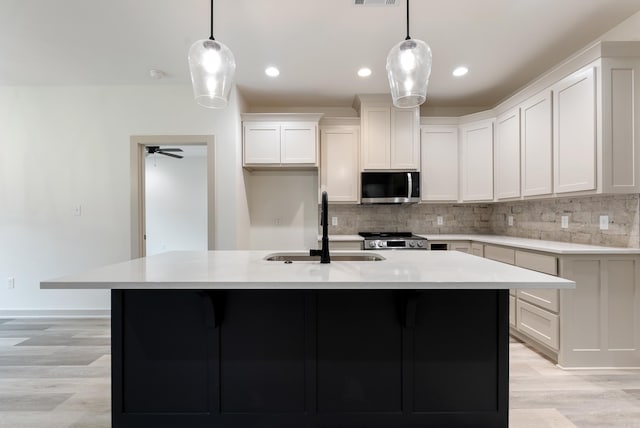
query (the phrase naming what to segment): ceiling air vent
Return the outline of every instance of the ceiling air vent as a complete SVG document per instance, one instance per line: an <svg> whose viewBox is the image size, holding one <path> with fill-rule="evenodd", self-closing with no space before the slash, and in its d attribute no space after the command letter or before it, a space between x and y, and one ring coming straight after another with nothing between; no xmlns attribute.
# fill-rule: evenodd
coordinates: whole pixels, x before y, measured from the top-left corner
<svg viewBox="0 0 640 428"><path fill-rule="evenodd" d="M400 0L353 0L353 4L356 6L397 6L399 1Z"/></svg>

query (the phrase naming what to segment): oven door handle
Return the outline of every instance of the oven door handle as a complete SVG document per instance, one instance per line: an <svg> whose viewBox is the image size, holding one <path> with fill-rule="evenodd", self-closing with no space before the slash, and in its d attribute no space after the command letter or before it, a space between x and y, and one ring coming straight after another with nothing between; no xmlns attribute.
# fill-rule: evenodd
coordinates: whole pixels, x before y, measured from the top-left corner
<svg viewBox="0 0 640 428"><path fill-rule="evenodd" d="M413 185L412 184L412 177L410 172L407 172L407 178L408 192L407 199L410 200L412 196Z"/></svg>

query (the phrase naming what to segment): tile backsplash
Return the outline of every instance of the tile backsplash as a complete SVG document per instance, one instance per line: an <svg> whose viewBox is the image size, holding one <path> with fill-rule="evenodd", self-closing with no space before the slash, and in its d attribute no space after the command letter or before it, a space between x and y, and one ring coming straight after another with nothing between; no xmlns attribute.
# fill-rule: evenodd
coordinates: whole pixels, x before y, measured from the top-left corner
<svg viewBox="0 0 640 428"><path fill-rule="evenodd" d="M450 234L461 233L495 234L538 239L608 246L640 248L639 194L627 194L623 195L604 195L507 202L488 204L426 204L402 205L347 205L329 204L329 234L356 234L361 231L410 231L416 233ZM609 219L608 230L600 230L600 215L607 215ZM566 230L561 228L561 216L568 216L569 226ZM332 226L331 217L337 217L338 225ZM508 216L513 216L513 226L508 225ZM442 225L438 225L438 216L442 217Z"/></svg>

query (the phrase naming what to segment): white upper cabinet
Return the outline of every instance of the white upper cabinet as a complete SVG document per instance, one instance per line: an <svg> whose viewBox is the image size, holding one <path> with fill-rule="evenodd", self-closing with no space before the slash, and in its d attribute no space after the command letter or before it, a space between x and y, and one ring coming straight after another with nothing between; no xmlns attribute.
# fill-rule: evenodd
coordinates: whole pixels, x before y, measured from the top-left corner
<svg viewBox="0 0 640 428"><path fill-rule="evenodd" d="M459 196L459 184L458 127L454 126L426 125L421 127L421 200L426 201L457 201Z"/></svg>
<svg viewBox="0 0 640 428"><path fill-rule="evenodd" d="M250 167L267 167L300 166L314 167L318 165L318 124L321 114L248 114L242 114L243 122L243 166Z"/></svg>
<svg viewBox="0 0 640 428"><path fill-rule="evenodd" d="M361 169L366 170L419 170L420 157L419 108L401 109L392 106L390 102L367 102L363 100L360 109L362 137L362 160Z"/></svg>
<svg viewBox="0 0 640 428"><path fill-rule="evenodd" d="M330 202L342 202L359 203L359 156L360 134L359 126L322 126L320 132L321 161L320 166L320 192L327 191Z"/></svg>
<svg viewBox="0 0 640 428"><path fill-rule="evenodd" d="M419 109L420 108L403 109L391 107L391 134L390 149L391 153L390 160L390 169L419 169L420 161Z"/></svg>
<svg viewBox="0 0 640 428"><path fill-rule="evenodd" d="M493 120L486 120L461 126L461 139L462 143L461 147L462 151L461 163L462 173L462 201L489 201L493 200Z"/></svg>
<svg viewBox="0 0 640 428"><path fill-rule="evenodd" d="M276 164L280 163L280 148L281 132L280 125L276 124L268 124L257 122L259 123L245 123L243 127L244 153L244 164Z"/></svg>
<svg viewBox="0 0 640 428"><path fill-rule="evenodd" d="M391 164L391 106L375 106L363 105L361 110L362 132L362 169L389 169Z"/></svg>
<svg viewBox="0 0 640 428"><path fill-rule="evenodd" d="M596 190L596 130L597 126L595 72L593 66L579 71L558 82L552 89L554 104L554 193L561 193L592 190Z"/></svg>
<svg viewBox="0 0 640 428"><path fill-rule="evenodd" d="M552 114L552 101L551 92L546 90L530 98L521 105L521 164L522 196L530 196L547 195L552 193Z"/></svg>
<svg viewBox="0 0 640 428"><path fill-rule="evenodd" d="M520 197L520 110L516 108L498 117L496 121L495 150L495 188L497 200L515 198Z"/></svg>

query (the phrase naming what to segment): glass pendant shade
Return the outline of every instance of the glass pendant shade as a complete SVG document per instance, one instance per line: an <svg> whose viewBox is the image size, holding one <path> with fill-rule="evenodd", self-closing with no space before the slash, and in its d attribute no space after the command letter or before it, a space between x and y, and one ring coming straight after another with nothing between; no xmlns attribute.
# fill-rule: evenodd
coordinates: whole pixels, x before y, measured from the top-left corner
<svg viewBox="0 0 640 428"><path fill-rule="evenodd" d="M198 104L208 108L223 108L227 106L231 89L234 83L236 65L234 56L229 48L216 40L205 39L197 41L191 46L188 56L191 78L195 99Z"/></svg>
<svg viewBox="0 0 640 428"><path fill-rule="evenodd" d="M409 39L401 42L394 46L388 54L386 68L390 86L393 103L396 107L405 108L415 107L421 105L426 100L427 88L431 71L432 59L432 53L430 48L424 41L413 39Z"/></svg>

